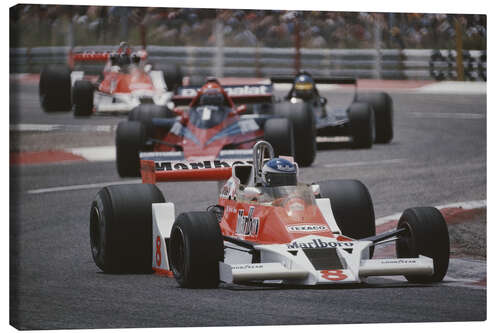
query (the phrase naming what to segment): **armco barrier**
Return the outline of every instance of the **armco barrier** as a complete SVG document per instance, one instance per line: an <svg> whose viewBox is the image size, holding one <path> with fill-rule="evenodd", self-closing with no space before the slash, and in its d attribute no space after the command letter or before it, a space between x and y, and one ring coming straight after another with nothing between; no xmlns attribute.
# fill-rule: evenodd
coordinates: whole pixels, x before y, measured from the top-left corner
<svg viewBox="0 0 500 333"><path fill-rule="evenodd" d="M314 75L354 76L360 78L403 79L456 79L456 52L447 50L427 50L407 49L403 50L387 49L301 49L301 60L302 68L308 70ZM165 68L170 64L180 65L186 75L202 76L215 75L217 63L222 64L218 72L226 76L265 76L294 73L295 57L295 48L226 47L222 50L223 58L216 61L217 52L215 47L169 47L152 45L147 47L150 62L159 68ZM40 71L44 65L67 63L67 57L70 50L68 47L36 47L32 48L18 48L10 49L10 72L15 73L32 73ZM486 53L481 51L464 51L463 56L465 80L486 80ZM114 50L115 46L90 46L74 48L72 52L93 51L98 52ZM102 68L101 64L78 64L87 72L96 73Z"/></svg>

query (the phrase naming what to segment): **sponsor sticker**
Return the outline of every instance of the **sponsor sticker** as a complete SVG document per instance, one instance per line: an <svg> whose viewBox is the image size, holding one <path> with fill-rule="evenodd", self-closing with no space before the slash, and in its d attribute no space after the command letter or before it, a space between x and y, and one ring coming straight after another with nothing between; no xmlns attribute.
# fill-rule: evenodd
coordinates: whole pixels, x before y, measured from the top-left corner
<svg viewBox="0 0 500 333"><path fill-rule="evenodd" d="M238 270L241 269L262 269L264 266L261 264L243 264L241 265L236 265L232 266L232 269Z"/></svg>
<svg viewBox="0 0 500 333"><path fill-rule="evenodd" d="M301 232L299 233L308 232L320 232L327 231L329 230L327 226L323 225L315 224L301 224L299 225L287 225L287 230L290 232Z"/></svg>
<svg viewBox="0 0 500 333"><path fill-rule="evenodd" d="M237 164L247 164L251 165L254 163L252 161L230 160L207 160L205 161L192 162L184 161L155 161L155 167L157 171L163 171L186 170L213 169L222 168L229 168Z"/></svg>
<svg viewBox="0 0 500 333"><path fill-rule="evenodd" d="M246 236L255 236L258 234L259 226L259 218L253 218L253 215L255 208L254 206L250 206L248 216L244 216L244 209L239 209L238 212L237 221L236 234Z"/></svg>
<svg viewBox="0 0 500 333"><path fill-rule="evenodd" d="M317 238L306 242L302 241L293 241L287 245L288 249L296 249L300 248L305 249L332 248L350 248L354 246L354 243L350 242L327 241Z"/></svg>

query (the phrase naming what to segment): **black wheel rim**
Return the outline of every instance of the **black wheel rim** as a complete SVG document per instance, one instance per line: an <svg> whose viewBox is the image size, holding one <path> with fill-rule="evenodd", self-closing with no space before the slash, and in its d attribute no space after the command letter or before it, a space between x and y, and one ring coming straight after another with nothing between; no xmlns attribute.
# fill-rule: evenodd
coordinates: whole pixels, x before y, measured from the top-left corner
<svg viewBox="0 0 500 333"><path fill-rule="evenodd" d="M100 242L101 238L100 231L100 214L98 208L94 206L91 211L90 222L90 237L92 254L94 258L98 257L100 253Z"/></svg>
<svg viewBox="0 0 500 333"><path fill-rule="evenodd" d="M184 275L185 259L185 245L183 231L179 228L173 229L173 234L171 240L171 252L172 268L174 275L178 278L182 279Z"/></svg>

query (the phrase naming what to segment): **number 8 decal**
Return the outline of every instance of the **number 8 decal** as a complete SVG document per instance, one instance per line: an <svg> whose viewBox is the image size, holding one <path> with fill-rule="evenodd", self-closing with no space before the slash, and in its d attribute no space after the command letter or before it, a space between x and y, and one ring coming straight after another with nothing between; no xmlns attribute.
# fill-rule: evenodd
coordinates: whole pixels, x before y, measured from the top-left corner
<svg viewBox="0 0 500 333"><path fill-rule="evenodd" d="M321 276L322 278L333 281L340 281L345 279L349 277L345 274L344 275L342 270L322 270L321 272L320 270Z"/></svg>
<svg viewBox="0 0 500 333"><path fill-rule="evenodd" d="M155 253L156 264L158 267L161 266L162 259L161 250L161 240L160 236L157 236L156 241L156 255Z"/></svg>

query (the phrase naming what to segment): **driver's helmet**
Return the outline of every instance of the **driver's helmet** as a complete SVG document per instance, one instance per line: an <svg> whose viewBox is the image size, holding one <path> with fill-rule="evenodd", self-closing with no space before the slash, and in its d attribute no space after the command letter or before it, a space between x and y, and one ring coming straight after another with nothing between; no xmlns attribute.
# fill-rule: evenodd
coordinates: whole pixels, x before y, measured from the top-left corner
<svg viewBox="0 0 500 333"><path fill-rule="evenodd" d="M119 54L120 60L119 58L119 63L121 66L125 66L130 64L130 58L129 54L125 53L121 53Z"/></svg>
<svg viewBox="0 0 500 333"><path fill-rule="evenodd" d="M286 159L282 158L273 158L266 162L262 169L262 181L264 186L272 187L277 186L293 186L297 185L297 169L294 163Z"/></svg>
<svg viewBox="0 0 500 333"><path fill-rule="evenodd" d="M221 93L219 89L204 89L204 90L200 97L200 101L199 104L201 105L205 105L222 106L224 102L224 97L222 93Z"/></svg>
<svg viewBox="0 0 500 333"><path fill-rule="evenodd" d="M302 99L308 99L314 96L314 82L312 78L308 73L302 72L295 79L294 84L295 96Z"/></svg>
<svg viewBox="0 0 500 333"><path fill-rule="evenodd" d="M130 57L133 64L137 64L136 65L140 63L141 59L141 58L138 54L138 53L133 52L135 53L132 53Z"/></svg>
<svg viewBox="0 0 500 333"><path fill-rule="evenodd" d="M113 52L109 55L110 63L111 61L111 66L118 66L119 64L119 57L118 53L114 52Z"/></svg>

